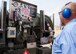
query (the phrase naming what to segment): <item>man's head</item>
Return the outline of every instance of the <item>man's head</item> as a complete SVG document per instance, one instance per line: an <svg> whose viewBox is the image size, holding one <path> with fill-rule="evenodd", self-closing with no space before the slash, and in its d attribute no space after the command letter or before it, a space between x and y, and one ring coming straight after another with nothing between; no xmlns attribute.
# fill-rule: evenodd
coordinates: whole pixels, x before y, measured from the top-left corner
<svg viewBox="0 0 76 54"><path fill-rule="evenodd" d="M72 2L67 3L62 9L59 14L60 15L61 25L66 25L69 21L72 20L73 18L76 18L76 3ZM68 12L69 11L72 13L69 13L70 15L69 17L65 15L68 15L68 14L65 14L66 11ZM67 11L67 10L69 10ZM65 11L64 11L65 10Z"/></svg>

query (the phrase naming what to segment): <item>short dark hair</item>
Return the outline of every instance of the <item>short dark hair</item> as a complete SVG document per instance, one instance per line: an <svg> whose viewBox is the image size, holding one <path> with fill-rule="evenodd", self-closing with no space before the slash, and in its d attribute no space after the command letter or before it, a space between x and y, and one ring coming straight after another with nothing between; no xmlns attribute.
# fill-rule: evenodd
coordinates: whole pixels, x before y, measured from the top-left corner
<svg viewBox="0 0 76 54"><path fill-rule="evenodd" d="M65 6L71 3L73 2L69 2L65 4Z"/></svg>

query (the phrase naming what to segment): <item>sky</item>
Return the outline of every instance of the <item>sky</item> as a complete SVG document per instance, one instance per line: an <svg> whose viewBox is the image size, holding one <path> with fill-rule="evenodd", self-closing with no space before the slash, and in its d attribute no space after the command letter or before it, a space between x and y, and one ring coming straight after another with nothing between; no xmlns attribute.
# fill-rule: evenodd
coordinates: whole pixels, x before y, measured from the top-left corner
<svg viewBox="0 0 76 54"><path fill-rule="evenodd" d="M52 20L52 16L54 12L55 17L54 15L55 22L54 20L55 24L56 25L60 25L60 22L58 13L65 4L69 2L76 2L76 0L22 0L36 5L37 5L37 9L38 11L36 12L40 13L40 10L44 10L44 14L48 15L48 17L49 15ZM1 4L1 0L0 0L0 4ZM8 1L9 0L7 0L7 1Z"/></svg>

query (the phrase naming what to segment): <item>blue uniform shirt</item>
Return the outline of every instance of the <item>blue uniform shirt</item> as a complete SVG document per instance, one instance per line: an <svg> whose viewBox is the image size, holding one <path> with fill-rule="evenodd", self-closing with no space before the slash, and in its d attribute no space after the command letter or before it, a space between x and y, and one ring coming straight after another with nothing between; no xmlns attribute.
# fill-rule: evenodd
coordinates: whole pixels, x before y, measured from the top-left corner
<svg viewBox="0 0 76 54"><path fill-rule="evenodd" d="M52 54L76 54L76 18L73 19L67 24L66 25L59 35L59 36L55 38L53 43L52 50Z"/></svg>

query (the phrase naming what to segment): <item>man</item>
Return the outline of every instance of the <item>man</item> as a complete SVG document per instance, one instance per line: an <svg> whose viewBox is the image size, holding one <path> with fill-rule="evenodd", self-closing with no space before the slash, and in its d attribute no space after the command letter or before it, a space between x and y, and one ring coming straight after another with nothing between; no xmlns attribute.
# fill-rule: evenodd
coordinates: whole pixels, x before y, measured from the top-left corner
<svg viewBox="0 0 76 54"><path fill-rule="evenodd" d="M72 2L71 2L67 4L63 7L63 8L59 14L60 15L60 19L63 26L64 24L64 27L62 31L61 32L58 37L56 37L53 43L52 50L52 54L76 54L76 3Z"/></svg>

